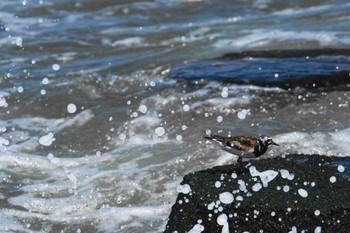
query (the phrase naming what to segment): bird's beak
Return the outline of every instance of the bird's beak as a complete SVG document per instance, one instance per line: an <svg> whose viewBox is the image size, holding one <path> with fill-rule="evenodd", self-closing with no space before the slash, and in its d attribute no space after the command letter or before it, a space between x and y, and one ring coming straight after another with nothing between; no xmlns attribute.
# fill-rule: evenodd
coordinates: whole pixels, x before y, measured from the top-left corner
<svg viewBox="0 0 350 233"><path fill-rule="evenodd" d="M278 146L280 145L272 141L272 145Z"/></svg>

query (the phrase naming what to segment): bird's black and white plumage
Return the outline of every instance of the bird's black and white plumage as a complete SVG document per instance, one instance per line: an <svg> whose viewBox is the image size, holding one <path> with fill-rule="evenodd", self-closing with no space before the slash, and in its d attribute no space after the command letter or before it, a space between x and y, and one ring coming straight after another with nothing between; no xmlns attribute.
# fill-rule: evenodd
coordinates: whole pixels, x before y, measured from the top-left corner
<svg viewBox="0 0 350 233"><path fill-rule="evenodd" d="M258 137L244 136L234 136L226 137L218 135L207 135L203 138L214 141L218 143L222 146L222 149L228 152L239 156L238 162L241 163L243 158L255 158L259 157L264 154L267 150L269 145L273 145L280 146L273 141L271 137L266 135L262 135Z"/></svg>

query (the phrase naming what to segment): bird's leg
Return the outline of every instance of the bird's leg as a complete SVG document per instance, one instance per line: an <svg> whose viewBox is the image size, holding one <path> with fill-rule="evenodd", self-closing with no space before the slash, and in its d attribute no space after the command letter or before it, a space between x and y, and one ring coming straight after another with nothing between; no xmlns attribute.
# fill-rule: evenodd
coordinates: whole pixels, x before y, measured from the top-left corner
<svg viewBox="0 0 350 233"><path fill-rule="evenodd" d="M231 147L231 145L229 141L229 138L226 137L224 142L224 146L227 147Z"/></svg>
<svg viewBox="0 0 350 233"><path fill-rule="evenodd" d="M242 162L242 157L240 155L237 161L241 166L243 165Z"/></svg>

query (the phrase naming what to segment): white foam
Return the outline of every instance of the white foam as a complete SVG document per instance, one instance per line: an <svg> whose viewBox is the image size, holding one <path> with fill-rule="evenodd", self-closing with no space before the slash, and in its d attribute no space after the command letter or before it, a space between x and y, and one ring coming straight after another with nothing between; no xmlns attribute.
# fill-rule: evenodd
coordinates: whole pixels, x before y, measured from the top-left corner
<svg viewBox="0 0 350 233"><path fill-rule="evenodd" d="M268 170L261 172L257 171L255 166L251 166L249 169L251 176L259 176L263 185L263 187L267 187L269 182L270 182L276 178L278 174L278 172L272 170Z"/></svg>
<svg viewBox="0 0 350 233"><path fill-rule="evenodd" d="M193 103L192 106L193 109L199 109L203 108L204 105L206 110L206 111L210 111L212 109L213 111L226 112L227 109L230 109L238 105L245 105L250 103L250 98L248 97L233 97L231 98L226 98L224 102L223 103L222 98L213 98L207 99L203 101Z"/></svg>
<svg viewBox="0 0 350 233"><path fill-rule="evenodd" d="M298 192L300 196L304 198L308 197L308 192L304 189L298 189Z"/></svg>
<svg viewBox="0 0 350 233"><path fill-rule="evenodd" d="M190 110L190 106L187 104L186 103L183 107L183 111L186 112L188 112Z"/></svg>
<svg viewBox="0 0 350 233"><path fill-rule="evenodd" d="M96 225L99 231L104 232L108 232L112 229L119 229L122 224L128 222L135 220L135 218L141 218L145 221L159 221L160 217L168 212L169 205L165 205L163 206L155 206L115 207L101 208L97 210L93 208L89 209L84 208L84 210L76 211L80 209L77 208L69 215L59 211L53 215L48 215L42 214L32 213L25 211L12 210L7 212L6 210L2 209L0 212L3 216L7 216L11 217L11 215L20 217L26 219L31 219L36 218L50 221L56 223L64 222L67 224L78 224L84 222L95 222L97 217L98 221Z"/></svg>
<svg viewBox="0 0 350 233"><path fill-rule="evenodd" d="M222 89L221 96L223 98L227 98L228 96L228 89L229 88L225 87Z"/></svg>
<svg viewBox="0 0 350 233"><path fill-rule="evenodd" d="M261 183L257 183L252 186L252 190L255 192L258 192L262 187Z"/></svg>
<svg viewBox="0 0 350 233"><path fill-rule="evenodd" d="M222 187L221 186L221 182L220 181L216 181L215 183L215 187L218 188Z"/></svg>
<svg viewBox="0 0 350 233"><path fill-rule="evenodd" d="M331 183L335 183L336 181L337 180L335 176L331 176L329 179L329 180Z"/></svg>
<svg viewBox="0 0 350 233"><path fill-rule="evenodd" d="M176 140L178 141L182 141L182 135L176 135Z"/></svg>
<svg viewBox="0 0 350 233"><path fill-rule="evenodd" d="M52 67L53 70L56 71L60 70L60 65L58 64L53 64Z"/></svg>
<svg viewBox="0 0 350 233"><path fill-rule="evenodd" d="M312 31L295 31L278 29L272 30L258 29L255 29L244 32L244 36L239 37L234 39L220 39L215 42L214 45L217 48L223 48L227 49L229 48L233 49L252 48L257 47L266 46L272 43L277 40L282 41L287 41L292 37L294 40L318 42L322 46L328 46L336 44L334 43L345 44L349 44L349 38L345 34L341 34L337 32L325 31L320 32L316 33Z"/></svg>
<svg viewBox="0 0 350 233"><path fill-rule="evenodd" d="M131 37L127 38L115 41L111 44L112 47L123 46L130 46L141 45L141 44L143 41L144 40L140 37Z"/></svg>
<svg viewBox="0 0 350 233"><path fill-rule="evenodd" d="M126 134L124 133L120 133L118 137L120 140L125 140L126 138Z"/></svg>
<svg viewBox="0 0 350 233"><path fill-rule="evenodd" d="M10 141L2 137L0 137L0 146L8 146L10 143Z"/></svg>
<svg viewBox="0 0 350 233"><path fill-rule="evenodd" d="M167 136L166 130L164 126L161 126L161 119L157 116L156 112L147 111L147 114L138 116L137 118L133 118L131 124L124 128L124 127L119 129L123 132L118 133L118 137L112 140L117 145L125 144L125 146L130 145L153 145L161 143L169 142L170 141ZM179 143L179 139L183 138L178 137L173 141ZM126 136L128 136L128 140L125 142Z"/></svg>
<svg viewBox="0 0 350 233"><path fill-rule="evenodd" d="M217 118L217 122L219 122L219 123L223 121L223 117L222 116L218 116Z"/></svg>
<svg viewBox="0 0 350 233"><path fill-rule="evenodd" d="M297 233L297 227L293 226L291 231L288 233Z"/></svg>
<svg viewBox="0 0 350 233"><path fill-rule="evenodd" d="M54 139L54 134L51 132L39 138L39 143L44 146L50 146L56 139L55 137Z"/></svg>
<svg viewBox="0 0 350 233"><path fill-rule="evenodd" d="M204 231L205 230L204 226L200 224L197 224L193 226L193 229L192 227L188 233L200 233Z"/></svg>
<svg viewBox="0 0 350 233"><path fill-rule="evenodd" d="M116 169L114 165L110 170L104 170L106 165L111 163L119 155L103 153L101 156L93 156L77 158L58 158L52 154L46 156L38 156L15 152L13 153L8 152L0 157L0 163L1 169L8 167L15 170L19 174L23 174L24 178L37 179L31 184L26 184L21 186L21 190L23 194L9 199L9 202L33 211L31 214L27 210L20 213L21 218L30 219L36 216L48 219L52 218L57 223L65 220L65 218L76 218L70 223L83 223L86 219L96 221L96 207L102 205L106 199L109 191L103 187L103 181L116 178L113 184L119 187L117 192L128 194L131 199L135 191L134 184L142 183L144 178L144 173L148 174L149 168L137 169L133 166L127 166L126 163L119 163L122 169ZM153 219L152 221L160 221L169 214L170 206L166 206L159 212L159 216L154 215L158 210L146 212L144 217L141 213L135 215L131 207L130 211L130 215L124 216L114 221L114 227L120 227L124 218L126 222L135 217L146 219ZM99 224L94 225L106 229L106 231L117 228L108 228L110 219L105 219L97 213ZM177 195L165 190L160 194L165 196L164 200ZM175 190L175 188L168 184L167 190ZM143 205L141 208L137 210L145 210ZM37 215L32 215L35 211ZM128 212L127 207L124 211ZM99 164L98 168L95 164Z"/></svg>
<svg viewBox="0 0 350 233"><path fill-rule="evenodd" d="M164 127L157 127L155 130L156 135L159 137L163 136L165 134L165 130Z"/></svg>
<svg viewBox="0 0 350 233"><path fill-rule="evenodd" d="M242 120L245 119L248 114L250 114L250 110L248 109L243 109L237 113L237 117Z"/></svg>
<svg viewBox="0 0 350 233"><path fill-rule="evenodd" d="M42 84L45 85L49 84L49 79L46 77L42 79Z"/></svg>
<svg viewBox="0 0 350 233"><path fill-rule="evenodd" d="M281 169L280 171L282 178L290 180L293 180L295 175L293 173L289 173L289 171L285 169Z"/></svg>
<svg viewBox="0 0 350 233"><path fill-rule="evenodd" d="M277 135L275 137L279 144L283 144L283 153L288 154L288 153L295 154L318 154L330 156L335 156L344 157L349 156L350 152L350 128L336 132L330 133L323 133L321 132L313 133L295 132ZM276 152L281 148L275 148Z"/></svg>
<svg viewBox="0 0 350 233"><path fill-rule="evenodd" d="M288 185L284 185L283 188L284 193L285 192L289 192L290 191L290 187Z"/></svg>
<svg viewBox="0 0 350 233"><path fill-rule="evenodd" d="M307 15L312 15L317 14L317 15L325 13L339 9L339 6L335 5L326 4L324 5L314 6L299 8L289 8L273 12L272 15L286 17L284 16L293 17L303 17Z"/></svg>
<svg viewBox="0 0 350 233"><path fill-rule="evenodd" d="M21 86L18 86L17 89L18 93L22 93L24 90L25 89Z"/></svg>
<svg viewBox="0 0 350 233"><path fill-rule="evenodd" d="M0 96L0 107L8 107L8 103L7 103L5 98L1 95Z"/></svg>
<svg viewBox="0 0 350 233"><path fill-rule="evenodd" d="M148 109L146 105L142 104L139 106L139 111L144 114L146 114Z"/></svg>
<svg viewBox="0 0 350 233"><path fill-rule="evenodd" d="M219 158L218 156L215 161L215 165L222 165L226 164L231 161L233 160L233 158L232 154L222 150L218 152L220 152Z"/></svg>
<svg viewBox="0 0 350 233"><path fill-rule="evenodd" d="M217 219L217 223L221 226L223 227L221 233L229 233L229 231L228 218L226 214L220 214Z"/></svg>
<svg viewBox="0 0 350 233"><path fill-rule="evenodd" d="M77 109L76 105L72 103L71 103L67 105L67 111L72 114L73 113L75 113Z"/></svg>
<svg viewBox="0 0 350 233"><path fill-rule="evenodd" d="M342 173L343 172L345 171L345 167L343 165L339 165L337 168L338 171Z"/></svg>
<svg viewBox="0 0 350 233"><path fill-rule="evenodd" d="M322 227L321 226L317 226L314 231L314 233L321 233L322 231Z"/></svg>
<svg viewBox="0 0 350 233"><path fill-rule="evenodd" d="M331 137L331 142L335 147L336 145L337 149L341 152L338 154L345 156L346 156L350 155L350 128L342 130L332 133L330 133Z"/></svg>
<svg viewBox="0 0 350 233"><path fill-rule="evenodd" d="M188 194L192 191L190 185L186 184L182 185L178 185L176 189L178 193Z"/></svg>
<svg viewBox="0 0 350 233"><path fill-rule="evenodd" d="M208 204L207 208L209 209L207 210L213 210L215 205L215 203L214 202L210 202L212 203Z"/></svg>
<svg viewBox="0 0 350 233"><path fill-rule="evenodd" d="M246 183L242 180L238 180L237 182L239 185L239 190L244 191L242 192L247 192L247 188Z"/></svg>
<svg viewBox="0 0 350 233"><path fill-rule="evenodd" d="M222 203L227 204L231 204L233 202L234 198L232 194L233 193L228 192L224 192L220 194L219 195L219 199Z"/></svg>
<svg viewBox="0 0 350 233"><path fill-rule="evenodd" d="M86 109L88 110L83 111L78 114L77 114L72 118L65 119L64 122L63 122L57 126L56 130L58 130L59 131L72 126L78 127L83 125L90 121L94 116L94 115L90 109Z"/></svg>

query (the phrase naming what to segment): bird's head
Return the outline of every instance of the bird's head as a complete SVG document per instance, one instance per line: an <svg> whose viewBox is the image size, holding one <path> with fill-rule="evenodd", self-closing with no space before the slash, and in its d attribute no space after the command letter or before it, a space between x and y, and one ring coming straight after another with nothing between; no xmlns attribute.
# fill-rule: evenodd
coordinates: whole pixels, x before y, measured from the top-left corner
<svg viewBox="0 0 350 233"><path fill-rule="evenodd" d="M259 138L259 139L263 144L267 146L272 145L279 146L278 144L274 142L270 136L265 135L261 135Z"/></svg>

